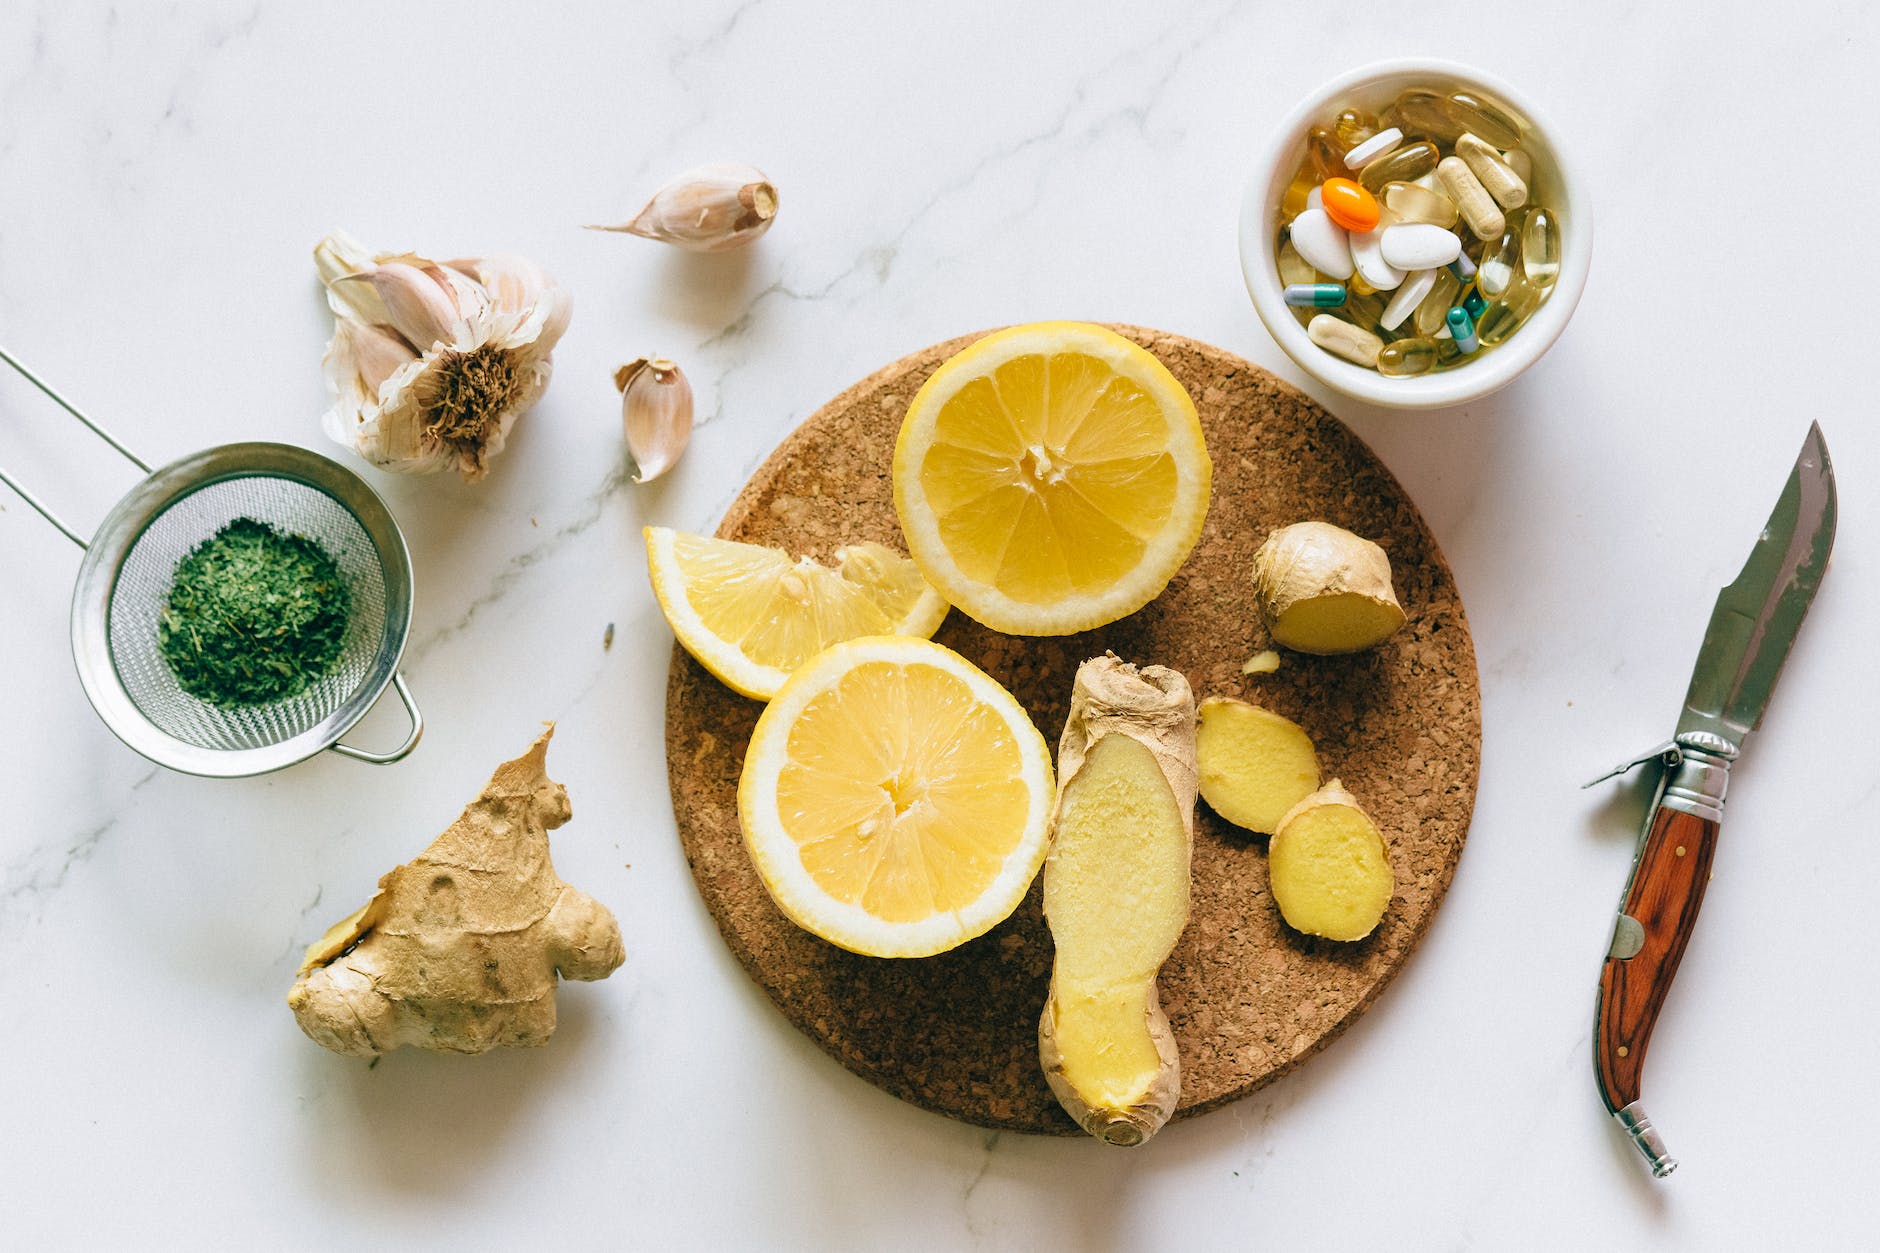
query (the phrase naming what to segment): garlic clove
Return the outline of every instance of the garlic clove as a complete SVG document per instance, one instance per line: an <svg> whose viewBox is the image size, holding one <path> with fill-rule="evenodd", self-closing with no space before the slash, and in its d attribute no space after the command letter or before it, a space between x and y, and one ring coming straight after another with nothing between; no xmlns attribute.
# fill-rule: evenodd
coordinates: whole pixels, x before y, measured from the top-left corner
<svg viewBox="0 0 1880 1253"><path fill-rule="evenodd" d="M552 286L546 274L532 260L512 255L499 255L490 257L453 259L444 263L448 268L467 275L483 287L496 307L512 311L525 309L534 304L540 293Z"/></svg>
<svg viewBox="0 0 1880 1253"><path fill-rule="evenodd" d="M588 229L624 232L662 241L690 251L715 252L742 247L764 234L774 219L778 206L777 189L760 170L747 164L713 163L691 169L664 185L632 221L616 226L592 226Z"/></svg>
<svg viewBox="0 0 1880 1253"><path fill-rule="evenodd" d="M326 291L329 305L336 317L349 317L362 322L386 323L390 319L382 302L368 283L344 283L346 278L372 268L375 263L372 253L346 231L335 230L320 240L313 250L316 271Z"/></svg>
<svg viewBox="0 0 1880 1253"><path fill-rule="evenodd" d="M340 319L336 324L336 337L345 339L355 367L368 395L376 397L384 381L418 358L402 337L387 327Z"/></svg>
<svg viewBox="0 0 1880 1253"><path fill-rule="evenodd" d="M623 422L629 452L635 469L634 482L646 483L662 475L676 463L688 444L693 422L693 393L690 385L677 365L667 358L640 358L617 369L614 380L622 395Z"/></svg>
<svg viewBox="0 0 1880 1253"><path fill-rule="evenodd" d="M394 260L337 280L336 287L357 281L366 282L383 303L391 326L421 351L429 351L433 346L450 341L453 329L462 317L457 304L436 279L418 267Z"/></svg>

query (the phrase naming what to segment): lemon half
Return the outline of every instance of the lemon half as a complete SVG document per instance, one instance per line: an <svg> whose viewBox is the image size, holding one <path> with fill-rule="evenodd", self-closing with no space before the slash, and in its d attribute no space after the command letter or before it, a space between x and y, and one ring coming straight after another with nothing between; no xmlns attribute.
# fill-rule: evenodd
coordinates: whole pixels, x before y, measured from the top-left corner
<svg viewBox="0 0 1880 1253"><path fill-rule="evenodd" d="M1091 324L1047 321L988 334L941 366L917 393L903 421L892 466L895 503L911 555L928 582L954 605L991 628L1014 634L1055 635L1093 628L1133 612L1158 595L1182 564L1201 533L1210 494L1211 467L1194 404L1178 380L1148 351L1112 331Z"/></svg>
<svg viewBox="0 0 1880 1253"><path fill-rule="evenodd" d="M1020 904L1045 857L1054 790L1051 751L1019 703L1000 684L949 649L919 638L880 635L836 644L798 669L761 714L749 743L739 787L739 815L747 848L763 883L784 913L803 928L847 950L878 957L921 957L952 949L998 924Z"/></svg>

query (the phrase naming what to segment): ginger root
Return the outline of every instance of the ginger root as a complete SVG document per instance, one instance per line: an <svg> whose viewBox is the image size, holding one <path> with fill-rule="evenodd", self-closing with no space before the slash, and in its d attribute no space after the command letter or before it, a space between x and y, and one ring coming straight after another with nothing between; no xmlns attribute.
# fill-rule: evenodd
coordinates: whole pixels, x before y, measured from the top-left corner
<svg viewBox="0 0 1880 1253"><path fill-rule="evenodd" d="M1359 940L1373 932L1389 905L1395 883L1383 835L1350 793L1336 779L1302 800L1283 817L1269 845L1269 878L1272 895L1288 925L1301 932L1339 941Z"/></svg>
<svg viewBox="0 0 1880 1253"><path fill-rule="evenodd" d="M1319 787L1320 769L1313 742L1301 727L1280 715L1238 699L1212 697L1201 703L1196 745L1200 795L1221 817L1248 830L1271 835L1287 812Z"/></svg>
<svg viewBox="0 0 1880 1253"><path fill-rule="evenodd" d="M1375 646L1396 632L1407 619L1392 590L1389 558L1379 545L1324 521L1296 523L1272 532L1255 555L1253 569L1256 598L1274 642L1299 652L1326 655L1352 653Z"/></svg>
<svg viewBox="0 0 1880 1253"><path fill-rule="evenodd" d="M1166 1123L1179 1103L1180 1069L1174 1034L1160 1005L1156 979L1188 920L1190 863L1196 783L1194 695L1182 674L1159 665L1137 669L1111 655L1084 662L1075 678L1070 713L1060 742L1053 846L1044 866L1044 912L1055 943L1053 974L1039 1029L1040 1058L1047 1081L1062 1106L1089 1134L1122 1147L1143 1143Z"/></svg>
<svg viewBox="0 0 1880 1253"><path fill-rule="evenodd" d="M383 876L371 901L310 946L287 1000L305 1034L325 1048L349 1056L375 1056L405 1045L474 1055L501 1046L538 1046L547 1042L556 1024L556 977L592 981L606 977L625 960L617 921L605 907L558 879L550 862L547 832L572 816L566 790L544 773L550 726L522 757L499 766L479 797L419 857Z"/></svg>

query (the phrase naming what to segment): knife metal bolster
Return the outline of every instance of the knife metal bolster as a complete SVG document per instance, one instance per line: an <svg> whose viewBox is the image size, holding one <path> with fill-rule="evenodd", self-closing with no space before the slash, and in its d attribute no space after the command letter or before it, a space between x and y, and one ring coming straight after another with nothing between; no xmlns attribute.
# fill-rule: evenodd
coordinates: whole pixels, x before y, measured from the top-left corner
<svg viewBox="0 0 1880 1253"><path fill-rule="evenodd" d="M1668 769L1676 766L1681 758L1682 750L1677 740L1668 740L1627 761L1620 763L1608 771L1582 785L1582 791L1600 783L1627 773L1633 769L1648 762L1656 761Z"/></svg>
<svg viewBox="0 0 1880 1253"><path fill-rule="evenodd" d="M1678 737L1679 756L1665 782L1661 802L1663 807L1721 823L1730 767L1737 756L1737 748L1722 736L1703 732L1689 732Z"/></svg>
<svg viewBox="0 0 1880 1253"><path fill-rule="evenodd" d="M1661 1178L1669 1175L1676 1169L1678 1162L1669 1156L1664 1143L1639 1102L1635 1101L1614 1112L1614 1117L1626 1131L1635 1145L1650 1163L1654 1175Z"/></svg>

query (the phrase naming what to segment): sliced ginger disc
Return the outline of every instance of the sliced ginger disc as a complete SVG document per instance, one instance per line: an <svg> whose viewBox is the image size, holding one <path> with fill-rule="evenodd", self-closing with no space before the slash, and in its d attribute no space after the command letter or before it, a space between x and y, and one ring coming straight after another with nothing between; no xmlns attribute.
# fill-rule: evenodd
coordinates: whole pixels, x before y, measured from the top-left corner
<svg viewBox="0 0 1880 1253"><path fill-rule="evenodd" d="M994 630L1035 635L1067 634L1101 625L1136 611L1162 591L1198 540L1209 500L1211 466L1193 402L1176 378L1148 351L1108 329L1083 323L1048 321L987 335L937 369L911 402L897 441L893 471L894 501L912 556L929 583L953 604Z"/></svg>
<svg viewBox="0 0 1880 1253"><path fill-rule="evenodd" d="M925 582L913 562L879 544L863 543L838 550L835 569L773 548L689 534L662 527L645 527L649 574L657 601L681 645L722 681L744 695L767 701L800 664L834 642L882 633L930 637L948 612L948 603Z"/></svg>
<svg viewBox="0 0 1880 1253"><path fill-rule="evenodd" d="M1002 686L953 651L919 638L879 636L838 643L798 669L757 720L746 755L737 798L745 843L760 877L782 911L800 926L845 949L877 957L919 957L952 949L1004 920L1023 899L1045 856L1054 788L1050 751L1021 706Z"/></svg>

